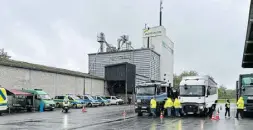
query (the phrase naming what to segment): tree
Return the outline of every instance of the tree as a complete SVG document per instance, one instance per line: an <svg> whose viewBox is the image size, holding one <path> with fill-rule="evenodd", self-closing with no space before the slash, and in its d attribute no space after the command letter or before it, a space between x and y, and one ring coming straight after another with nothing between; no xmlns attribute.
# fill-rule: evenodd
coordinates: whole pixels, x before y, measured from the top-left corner
<svg viewBox="0 0 253 130"><path fill-rule="evenodd" d="M223 85L221 85L218 89L218 95L219 99L223 99L227 98L227 93L226 92L227 88Z"/></svg>
<svg viewBox="0 0 253 130"><path fill-rule="evenodd" d="M12 57L10 56L9 56L7 52L4 51L4 49L0 49L0 59L10 59Z"/></svg>
<svg viewBox="0 0 253 130"><path fill-rule="evenodd" d="M174 75L173 81L174 80L173 84L174 82L173 87L178 88L180 83L182 79L182 77L187 76L196 76L199 74L195 71L184 71L179 75L174 74Z"/></svg>

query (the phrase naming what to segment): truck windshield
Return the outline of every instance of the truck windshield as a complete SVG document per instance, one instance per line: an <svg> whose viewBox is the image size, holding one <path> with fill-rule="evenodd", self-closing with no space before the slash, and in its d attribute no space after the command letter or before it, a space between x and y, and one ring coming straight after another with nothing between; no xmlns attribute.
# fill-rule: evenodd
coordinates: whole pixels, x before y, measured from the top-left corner
<svg viewBox="0 0 253 130"><path fill-rule="evenodd" d="M137 87L136 90L136 94L139 95L154 95L155 93L155 87L151 86L147 86L145 87Z"/></svg>
<svg viewBox="0 0 253 130"><path fill-rule="evenodd" d="M46 100L50 100L51 99L49 95L45 94L41 95L38 95L38 98Z"/></svg>
<svg viewBox="0 0 253 130"><path fill-rule="evenodd" d="M243 93L244 96L253 96L253 86L244 86L245 90Z"/></svg>
<svg viewBox="0 0 253 130"><path fill-rule="evenodd" d="M205 86L195 85L187 85L186 87L184 86L180 86L180 96L204 96L205 94Z"/></svg>
<svg viewBox="0 0 253 130"><path fill-rule="evenodd" d="M243 77L242 80L242 85L251 85L253 82L253 77Z"/></svg>

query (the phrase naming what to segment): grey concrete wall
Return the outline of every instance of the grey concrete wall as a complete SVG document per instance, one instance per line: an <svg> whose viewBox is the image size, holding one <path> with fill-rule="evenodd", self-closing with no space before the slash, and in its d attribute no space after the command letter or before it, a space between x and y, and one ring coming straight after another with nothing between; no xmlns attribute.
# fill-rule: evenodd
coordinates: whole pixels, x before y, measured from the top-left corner
<svg viewBox="0 0 253 130"><path fill-rule="evenodd" d="M78 77L72 76L46 72L29 70L27 69L16 68L12 67L0 66L0 85L5 88L9 89L36 88L42 89L45 91L52 97L63 94L83 94L85 90L86 94L106 95L105 94L105 89L104 80L92 79L88 78Z"/></svg>

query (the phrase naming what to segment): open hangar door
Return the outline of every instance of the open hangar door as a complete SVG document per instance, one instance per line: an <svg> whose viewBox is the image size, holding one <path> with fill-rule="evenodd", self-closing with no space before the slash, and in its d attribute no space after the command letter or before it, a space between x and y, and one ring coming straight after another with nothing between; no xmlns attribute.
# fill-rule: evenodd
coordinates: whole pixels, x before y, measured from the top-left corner
<svg viewBox="0 0 253 130"><path fill-rule="evenodd" d="M127 97L132 97L135 89L135 84L136 66L133 64L131 64L127 62L123 62L123 63L109 65L105 66L105 79L107 84L107 88L110 95L117 96L121 96L125 102L127 101Z"/></svg>

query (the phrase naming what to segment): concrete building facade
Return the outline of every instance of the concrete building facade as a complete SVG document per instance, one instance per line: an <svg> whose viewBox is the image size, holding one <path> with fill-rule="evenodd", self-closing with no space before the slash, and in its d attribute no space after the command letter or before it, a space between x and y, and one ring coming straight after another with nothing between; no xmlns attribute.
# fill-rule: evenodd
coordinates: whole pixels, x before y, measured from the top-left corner
<svg viewBox="0 0 253 130"><path fill-rule="evenodd" d="M52 97L57 95L68 94L83 94L102 95L106 95L105 88L104 79L79 72L62 69L50 67L34 64L29 63L10 60L0 60L0 85L7 89L18 89L27 88L36 89L34 88L42 89L46 92Z"/></svg>
<svg viewBox="0 0 253 130"><path fill-rule="evenodd" d="M169 38L166 34L166 29L162 26L155 26L157 27L148 28L143 30L143 47L152 49L159 54L160 54L160 78L159 80L168 82L169 80L169 83L173 84L174 62L174 44Z"/></svg>

